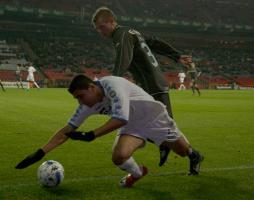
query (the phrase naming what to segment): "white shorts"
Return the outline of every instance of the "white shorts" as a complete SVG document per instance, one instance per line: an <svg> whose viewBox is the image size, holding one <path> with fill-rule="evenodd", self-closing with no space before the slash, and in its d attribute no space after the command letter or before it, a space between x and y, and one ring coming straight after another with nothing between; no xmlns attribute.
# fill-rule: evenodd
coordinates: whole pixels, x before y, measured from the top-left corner
<svg viewBox="0 0 254 200"><path fill-rule="evenodd" d="M143 139L144 141L149 140L153 141L157 146L160 146L164 141L173 142L174 142L180 138L182 134L180 130L177 128L176 124L173 119L169 117L167 112L164 108L165 111L161 113L152 121L148 121L146 126L142 125L140 127L139 121L129 121L127 125L120 129L118 135L130 135Z"/></svg>
<svg viewBox="0 0 254 200"><path fill-rule="evenodd" d="M32 75L28 75L27 77L27 81L35 82L34 81L34 76Z"/></svg>
<svg viewBox="0 0 254 200"><path fill-rule="evenodd" d="M184 79L180 79L179 81L182 85L184 83Z"/></svg>

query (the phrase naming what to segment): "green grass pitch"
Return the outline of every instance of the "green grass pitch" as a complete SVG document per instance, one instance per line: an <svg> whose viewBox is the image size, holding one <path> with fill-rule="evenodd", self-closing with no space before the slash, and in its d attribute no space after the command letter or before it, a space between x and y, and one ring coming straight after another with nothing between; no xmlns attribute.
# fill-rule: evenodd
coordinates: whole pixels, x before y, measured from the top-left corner
<svg viewBox="0 0 254 200"><path fill-rule="evenodd" d="M46 143L53 133L65 124L76 108L77 102L67 93L66 89L34 89L28 92L16 89L10 89L5 92L0 91L0 199L7 200L45 200L49 199L60 200L105 200L136 199L140 200L187 199L217 199L229 200L236 199L254 199L254 91L227 91L203 90L201 97L193 96L190 91L171 91L171 100L173 107L175 119L179 127L189 140L193 146L204 154L205 159L202 165L202 170L200 176L190 177L186 176L189 164L187 158L181 158L172 153L167 163L162 168L158 167L159 154L157 148L152 144L147 144L145 148L136 152L134 156L138 163L147 166L149 170L149 174L130 189L123 189L118 187L118 181L125 173L116 168L111 161L111 147L116 133L109 134L91 143L69 141L48 154L43 160L23 170L17 170L13 168L21 159ZM57 160L65 167L65 178L62 184L53 189L47 189L42 187L37 183L36 172L39 165L44 161L50 159ZM103 116L93 116L80 128L88 131L103 123L107 118Z"/></svg>

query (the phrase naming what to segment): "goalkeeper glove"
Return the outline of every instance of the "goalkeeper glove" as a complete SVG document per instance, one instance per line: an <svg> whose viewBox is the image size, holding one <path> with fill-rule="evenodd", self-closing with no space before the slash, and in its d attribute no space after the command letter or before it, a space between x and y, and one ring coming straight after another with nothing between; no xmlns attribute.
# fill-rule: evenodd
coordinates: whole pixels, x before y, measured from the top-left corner
<svg viewBox="0 0 254 200"><path fill-rule="evenodd" d="M30 155L29 155L23 160L18 164L17 165L15 168L18 169L22 169L27 167L40 160L45 156L45 152L41 149L38 149L36 152Z"/></svg>
<svg viewBox="0 0 254 200"><path fill-rule="evenodd" d="M95 138L94 132L92 131L86 132L75 131L67 133L66 134L67 136L74 140L78 140L87 141L89 142L94 140Z"/></svg>

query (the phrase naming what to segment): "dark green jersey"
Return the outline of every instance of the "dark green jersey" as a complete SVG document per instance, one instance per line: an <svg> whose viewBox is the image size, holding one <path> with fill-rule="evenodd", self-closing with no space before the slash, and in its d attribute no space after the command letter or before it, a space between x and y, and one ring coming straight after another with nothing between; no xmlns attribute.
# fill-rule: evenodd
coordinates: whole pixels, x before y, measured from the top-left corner
<svg viewBox="0 0 254 200"><path fill-rule="evenodd" d="M168 93L168 84L161 70L158 62L147 44L146 40L140 33L133 29L126 27L121 26L117 26L112 36L114 45L116 52L116 57L115 66L113 71L113 75L119 76L123 76L128 70L132 75L135 81L140 84L141 87L150 94L163 93ZM165 51L166 45L162 48L156 40L152 38L147 39L147 40L151 45L154 49L154 52L160 53Z"/></svg>
<svg viewBox="0 0 254 200"><path fill-rule="evenodd" d="M197 67L196 67L194 63L192 63L189 68L187 73L189 74L192 80L196 80L200 74L201 72L201 70Z"/></svg>

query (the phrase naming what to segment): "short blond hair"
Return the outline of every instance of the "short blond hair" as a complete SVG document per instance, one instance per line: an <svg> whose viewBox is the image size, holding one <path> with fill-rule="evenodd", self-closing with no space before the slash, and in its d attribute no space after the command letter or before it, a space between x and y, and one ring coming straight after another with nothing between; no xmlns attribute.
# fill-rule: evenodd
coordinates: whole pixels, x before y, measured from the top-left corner
<svg viewBox="0 0 254 200"><path fill-rule="evenodd" d="M92 16L92 20L91 22L94 27L95 27L95 24L99 17L102 17L106 19L113 19L111 20L116 21L116 17L113 11L110 9L106 7L99 7L94 13Z"/></svg>

